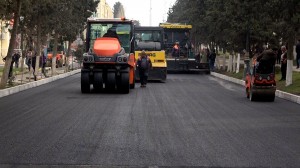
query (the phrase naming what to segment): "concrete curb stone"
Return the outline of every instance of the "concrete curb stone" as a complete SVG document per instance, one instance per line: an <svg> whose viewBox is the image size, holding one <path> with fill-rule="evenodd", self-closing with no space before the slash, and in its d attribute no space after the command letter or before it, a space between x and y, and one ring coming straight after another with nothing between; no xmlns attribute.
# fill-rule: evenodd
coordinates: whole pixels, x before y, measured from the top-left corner
<svg viewBox="0 0 300 168"><path fill-rule="evenodd" d="M285 92L278 90L276 90L276 93L275 93L277 97L282 98L295 103L300 104L300 96L299 96ZM224 80L230 81L230 82L244 86L245 84L246 83L242 80L231 77L221 74L213 72L211 72L211 75Z"/></svg>
<svg viewBox="0 0 300 168"><path fill-rule="evenodd" d="M81 72L81 69L77 69L79 70L76 70L66 73L43 79L24 84L9 88L0 90L0 98L3 97L13 94L35 87L52 82L66 77L71 76L80 72Z"/></svg>

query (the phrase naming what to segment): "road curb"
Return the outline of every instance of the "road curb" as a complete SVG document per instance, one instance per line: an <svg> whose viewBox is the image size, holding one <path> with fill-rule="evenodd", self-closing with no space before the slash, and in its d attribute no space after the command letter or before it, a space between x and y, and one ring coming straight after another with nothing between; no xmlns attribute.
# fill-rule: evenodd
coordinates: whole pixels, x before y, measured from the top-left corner
<svg viewBox="0 0 300 168"><path fill-rule="evenodd" d="M1 90L0 91L0 98L3 97L20 92L25 90L39 86L45 84L55 81L59 79L65 78L66 77L71 76L80 72L81 70L82 69L77 69L79 70L76 70L62 74L47 78L36 81L31 82L24 84L9 88Z"/></svg>
<svg viewBox="0 0 300 168"><path fill-rule="evenodd" d="M278 90L276 90L276 93L275 93L277 97L285 99L289 101L294 102L298 104L300 104L300 96L299 96L285 92ZM224 80L230 81L230 82L244 86L245 82L242 80L231 77L221 74L213 72L211 72L211 75Z"/></svg>

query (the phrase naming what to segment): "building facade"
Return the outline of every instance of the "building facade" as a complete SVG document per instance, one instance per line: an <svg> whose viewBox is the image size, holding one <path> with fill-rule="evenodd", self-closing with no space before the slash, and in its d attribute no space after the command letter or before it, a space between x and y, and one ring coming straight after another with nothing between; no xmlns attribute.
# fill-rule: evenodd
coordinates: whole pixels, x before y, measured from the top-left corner
<svg viewBox="0 0 300 168"><path fill-rule="evenodd" d="M97 8L96 7L97 13L96 11L95 17L100 18L113 18L113 12L111 7L110 7L106 1L107 0L100 0L100 1Z"/></svg>

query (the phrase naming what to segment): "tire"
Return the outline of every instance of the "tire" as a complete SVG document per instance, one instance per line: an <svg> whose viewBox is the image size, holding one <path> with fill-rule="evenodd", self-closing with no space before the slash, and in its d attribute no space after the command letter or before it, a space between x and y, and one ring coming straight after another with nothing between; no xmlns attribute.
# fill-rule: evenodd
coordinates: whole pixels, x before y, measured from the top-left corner
<svg viewBox="0 0 300 168"><path fill-rule="evenodd" d="M274 94L270 96L269 99L270 102L274 102L275 100L275 94Z"/></svg>
<svg viewBox="0 0 300 168"><path fill-rule="evenodd" d="M250 90L249 97L250 101L256 101L256 96L253 92L252 90L252 86L250 86Z"/></svg>
<svg viewBox="0 0 300 168"><path fill-rule="evenodd" d="M120 80L120 84L119 88L118 88L121 93L123 93L128 94L130 89L129 74L129 72L125 73L122 73L121 76Z"/></svg>
<svg viewBox="0 0 300 168"><path fill-rule="evenodd" d="M108 72L107 75L107 77L105 85L105 89L109 90L110 91L115 90L116 80L116 76L114 72Z"/></svg>
<svg viewBox="0 0 300 168"><path fill-rule="evenodd" d="M133 75L134 73L133 78L133 84L130 84L130 89L134 89L135 87L135 71L133 69Z"/></svg>
<svg viewBox="0 0 300 168"><path fill-rule="evenodd" d="M96 92L98 92L102 90L103 88L103 81L102 72L95 72L94 75L94 79L93 86Z"/></svg>
<svg viewBox="0 0 300 168"><path fill-rule="evenodd" d="M82 72L81 75L81 92L84 93L90 93L90 84L89 73L87 72Z"/></svg>
<svg viewBox="0 0 300 168"><path fill-rule="evenodd" d="M248 99L250 97L249 88L246 88L246 95Z"/></svg>

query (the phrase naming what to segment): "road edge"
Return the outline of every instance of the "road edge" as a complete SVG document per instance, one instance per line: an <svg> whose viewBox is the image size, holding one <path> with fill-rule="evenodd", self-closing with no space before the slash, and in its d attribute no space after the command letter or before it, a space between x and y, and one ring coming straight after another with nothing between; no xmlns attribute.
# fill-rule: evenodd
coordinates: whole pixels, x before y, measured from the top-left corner
<svg viewBox="0 0 300 168"><path fill-rule="evenodd" d="M275 93L277 97L290 101L295 103L300 104L300 96L299 96L285 92L278 90L276 90L276 93ZM227 76L219 73L213 72L210 73L210 74L215 77L228 81L229 81L236 84L244 86L245 84L246 83L242 80Z"/></svg>
<svg viewBox="0 0 300 168"><path fill-rule="evenodd" d="M51 77L43 79L36 81L31 82L24 84L9 88L0 90L0 98L7 96L32 88L55 81L59 79L65 78L66 77L71 76L80 72L81 72L81 69L80 69L65 73Z"/></svg>

